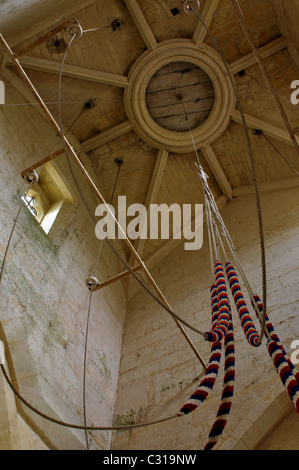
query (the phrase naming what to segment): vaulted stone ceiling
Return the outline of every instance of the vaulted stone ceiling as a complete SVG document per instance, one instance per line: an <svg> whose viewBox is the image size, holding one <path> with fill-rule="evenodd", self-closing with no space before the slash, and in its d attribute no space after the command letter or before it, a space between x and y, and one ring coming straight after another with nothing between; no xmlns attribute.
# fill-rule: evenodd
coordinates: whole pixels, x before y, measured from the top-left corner
<svg viewBox="0 0 299 470"><path fill-rule="evenodd" d="M210 187L220 207L232 198L253 192L251 171L240 114L230 82L214 43L195 16L186 14L181 0L107 0L72 2L61 0L53 4L52 0L22 2L11 0L1 5L0 30L16 53L71 16L79 22L83 30L101 29L87 32L75 39L67 55L62 82L62 115L64 126L80 141L80 154L86 153L95 172L99 188L106 200L110 197L116 172L115 158L124 158L124 164L118 187L118 194L127 196L128 204L173 203L203 203L201 187L194 163L195 159L190 132L183 125L187 114L202 165L209 178ZM298 169L298 158L282 120L253 55L230 0L201 0L200 13L210 27L230 66L250 129L261 131L252 133L252 142L255 155L258 178L262 191L297 185L297 180L288 162ZM239 0L245 17L293 129L298 125L298 108L290 103L290 84L299 77L299 71L296 65L296 49L299 45L294 19L298 12L298 1L293 0L291 17L285 2L276 0ZM61 31L20 57L20 62L52 113L58 121L58 80L62 58L71 37L69 29ZM138 252L149 262L167 255L175 242L140 242L135 244ZM7 57L6 64L9 73L15 73L13 63ZM41 159L47 155L36 155L32 163Z"/></svg>

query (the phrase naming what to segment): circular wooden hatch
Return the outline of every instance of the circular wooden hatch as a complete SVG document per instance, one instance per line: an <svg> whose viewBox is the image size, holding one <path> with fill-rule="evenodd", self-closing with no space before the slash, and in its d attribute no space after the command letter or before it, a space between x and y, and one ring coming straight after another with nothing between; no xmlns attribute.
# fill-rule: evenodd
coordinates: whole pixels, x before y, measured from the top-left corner
<svg viewBox="0 0 299 470"><path fill-rule="evenodd" d="M145 51L143 55L139 57L130 70L128 77L129 82L124 93L124 100L127 116L135 131L142 139L155 148L162 148L175 153L184 153L194 151L194 145L198 149L210 144L219 138L227 127L231 119L231 114L236 105L236 101L232 84L219 55L209 46L203 43L199 48L192 40L179 40L165 41L157 45L154 50ZM189 125L192 130L193 139L190 138Z"/></svg>
<svg viewBox="0 0 299 470"><path fill-rule="evenodd" d="M207 73L196 65L186 62L173 62L159 69L149 82L146 92L146 105L149 113L156 123L166 129L178 132L183 132L197 127L203 123L210 114L213 108L215 97L215 91L211 80Z"/></svg>

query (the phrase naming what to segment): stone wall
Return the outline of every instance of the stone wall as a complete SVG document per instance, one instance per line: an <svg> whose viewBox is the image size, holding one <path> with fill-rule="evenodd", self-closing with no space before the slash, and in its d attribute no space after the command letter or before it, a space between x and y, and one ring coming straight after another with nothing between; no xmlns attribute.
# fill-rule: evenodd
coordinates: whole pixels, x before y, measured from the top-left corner
<svg viewBox="0 0 299 470"><path fill-rule="evenodd" d="M83 203L80 194L75 186L64 156L53 162L74 195L76 202L69 208L67 217L59 216L51 232L47 236L29 211L23 208L12 239L1 287L0 306L1 338L5 343L9 372L19 390L32 405L53 417L76 424L83 425L82 390L84 349L89 292L85 284L86 278L92 273L100 243L95 236L95 224ZM51 153L59 141L54 132L36 111L36 106L23 105L25 100L7 84L6 89L6 105L0 109L1 146L0 151L1 201L0 255L2 259L22 195L27 187L20 175L22 170ZM114 406L122 339L122 333L125 310L125 296L121 285L116 289L107 288L102 292L94 293L91 310L87 364L87 386L86 395L88 423L107 426L111 423ZM66 450L84 448L85 441L84 431L72 431L46 421L24 407L19 407L19 412L39 434L48 447ZM118 260L104 244L97 276L101 281L119 272ZM78 182L90 207L94 210L97 203L80 172L74 167ZM109 448L110 433L96 433L91 448Z"/></svg>
<svg viewBox="0 0 299 470"><path fill-rule="evenodd" d="M45 442L40 438L31 425L27 424L27 423L18 412L15 397L4 378L1 377L0 384L0 450L48 450L49 448Z"/></svg>
<svg viewBox="0 0 299 470"><path fill-rule="evenodd" d="M195 390L199 381L197 377L202 371L202 367L169 315L146 294L140 290L128 304L124 333L121 367L114 419L116 423L139 423L170 416L177 412ZM277 332L287 351L291 353L291 342L299 338L298 307L299 294L298 287L298 264L299 218L298 189L264 193L262 197L268 278L268 312ZM265 341L260 348L253 348L246 342L236 311L233 310L236 345L236 372L235 395L228 425L216 448L221 449L252 448L280 416L283 406L275 402L285 390L278 377L268 354ZM205 233L204 247L198 252L183 252L183 244L178 248L163 262L157 265L152 273L175 312L202 331L210 329L210 303L209 288L212 281L207 238ZM222 373L211 396L195 413L160 425L127 432L118 432L113 435L112 449L178 449L203 449L219 405L222 383ZM231 201L221 212L233 239L246 274L253 290L262 295L261 265L255 201L254 196L242 196ZM209 355L209 345L193 332L188 331L198 350L207 362ZM246 434L246 443L237 445ZM254 423L258 423L254 429L254 433L250 432ZM274 402L271 412L266 412Z"/></svg>

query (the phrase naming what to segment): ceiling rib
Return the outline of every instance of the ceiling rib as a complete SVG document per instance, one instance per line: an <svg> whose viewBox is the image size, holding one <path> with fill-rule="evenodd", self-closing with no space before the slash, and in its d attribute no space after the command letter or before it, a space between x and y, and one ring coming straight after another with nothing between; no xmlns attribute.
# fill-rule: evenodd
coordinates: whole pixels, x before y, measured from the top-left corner
<svg viewBox="0 0 299 470"><path fill-rule="evenodd" d="M207 162L217 181L223 193L228 199L232 199L233 195L233 190L226 177L222 168L219 163L217 158L213 150L210 145L201 148L201 152L202 152Z"/></svg>
<svg viewBox="0 0 299 470"><path fill-rule="evenodd" d="M146 198L145 205L148 214L150 214L149 208L151 204L156 203L159 192L163 179L164 173L168 158L169 154L168 150L160 149L157 158L155 166ZM146 240L139 238L136 243L135 248L140 257L144 256L143 255ZM135 283L132 283L130 279L127 288L127 296L129 297L134 288ZM150 223L150 219L149 216L145 222L147 225L147 230L149 229ZM130 264L134 263L134 259L132 255L130 257ZM145 225L139 228L141 232L145 229Z"/></svg>
<svg viewBox="0 0 299 470"><path fill-rule="evenodd" d="M128 77L111 73L103 72L81 67L65 64L63 73L64 75L72 78L84 80L118 87L125 88L129 85ZM20 61L22 65L25 69L38 71L56 74L60 74L61 65L59 62L51 61L45 59L27 56L23 56ZM7 66L15 66L15 63L11 60L7 60Z"/></svg>
<svg viewBox="0 0 299 470"><path fill-rule="evenodd" d="M247 114L245 115L246 122L249 128L254 129L260 130L269 136L274 138L281 142L286 143L293 146L292 141L288 132L280 127L271 124L263 120ZM234 110L231 116L232 120L238 123L242 124L242 117L240 111ZM296 136L297 142L299 142L299 136Z"/></svg>
<svg viewBox="0 0 299 470"><path fill-rule="evenodd" d="M122 123L87 140L81 142L81 148L83 152L88 152L96 148L129 132L133 129L133 125L128 120Z"/></svg>
<svg viewBox="0 0 299 470"><path fill-rule="evenodd" d="M285 38L281 37L270 42L266 45L260 48L259 49L260 56L264 59L282 50L287 47L289 40ZM231 63L229 67L231 72L234 74L236 74L245 69L257 63L257 60L254 53L250 53L242 58L235 61L236 62Z"/></svg>
<svg viewBox="0 0 299 470"><path fill-rule="evenodd" d="M279 191L288 189L299 188L299 177L292 177L274 181L260 183L260 191L263 193L273 191ZM233 196L235 197L247 195L255 194L255 190L254 185L246 185L235 188L233 191Z"/></svg>
<svg viewBox="0 0 299 470"><path fill-rule="evenodd" d="M201 16L206 25L209 27L212 21L214 13L218 7L219 3L219 0L206 0L206 2ZM198 45L203 42L205 38L207 33L206 29L201 21L199 21L193 37L193 41Z"/></svg>
<svg viewBox="0 0 299 470"><path fill-rule="evenodd" d="M292 143L297 154L299 157L299 147L298 142L295 136L290 122L278 95L275 88L274 84L266 67L258 49L255 43L252 33L249 28L246 20L238 0L231 0L245 35L249 43L258 63L260 69L266 82L270 92L283 121L286 128L290 136Z"/></svg>
<svg viewBox="0 0 299 470"><path fill-rule="evenodd" d="M130 14L140 33L146 45L149 50L154 50L157 46L157 42L150 27L141 10L136 0L124 0L124 4L125 3Z"/></svg>
<svg viewBox="0 0 299 470"><path fill-rule="evenodd" d="M149 215L149 210L150 205L156 203L158 194L163 180L164 172L167 162L169 154L167 150L163 149L159 150L155 166L151 180L145 203L146 208ZM143 254L144 247L146 240L142 239L138 239L137 243L135 248L141 257ZM150 221L148 217L147 221L147 228L149 227ZM140 227L140 231L142 231L144 227ZM133 260L132 256L130 261L134 261Z"/></svg>

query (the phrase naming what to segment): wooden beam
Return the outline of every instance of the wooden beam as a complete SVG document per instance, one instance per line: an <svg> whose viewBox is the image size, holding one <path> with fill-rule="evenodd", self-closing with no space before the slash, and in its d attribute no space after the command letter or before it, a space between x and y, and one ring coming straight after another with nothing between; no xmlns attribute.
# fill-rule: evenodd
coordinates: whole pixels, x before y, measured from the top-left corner
<svg viewBox="0 0 299 470"><path fill-rule="evenodd" d="M21 173L22 178L23 177L32 171L35 170L48 162L52 160L65 153L65 149L61 149L57 151L46 157L40 161L32 165L23 171Z"/></svg>
<svg viewBox="0 0 299 470"><path fill-rule="evenodd" d="M206 0L205 5L202 13L201 16L206 25L209 27L212 21L213 17L214 14L219 5L219 0ZM204 42L205 36L206 38L207 31L202 22L199 20L198 24L193 37L193 41L194 41L197 46L203 42Z"/></svg>
<svg viewBox="0 0 299 470"><path fill-rule="evenodd" d="M123 0L126 5L132 18L138 29L148 49L151 50L155 49L157 46L157 42L146 19L145 18L136 0Z"/></svg>
<svg viewBox="0 0 299 470"><path fill-rule="evenodd" d="M129 271L125 271L101 283L100 284L100 285L94 288L93 292L95 292L101 289L118 281L125 279L131 275L131 272ZM137 266L131 269L135 272L137 272L141 270L141 266Z"/></svg>
<svg viewBox="0 0 299 470"><path fill-rule="evenodd" d="M129 132L133 129L133 125L129 121L125 121L125 122L95 136L81 143L81 149L83 152L87 152L104 144L125 134Z"/></svg>
<svg viewBox="0 0 299 470"><path fill-rule="evenodd" d="M260 191L264 193L266 192L286 190L295 188L299 188L299 177L294 177L290 178L263 183L260 184ZM254 185L246 185L238 187L233 190L233 197L236 197L248 195L255 195L255 189Z"/></svg>
<svg viewBox="0 0 299 470"><path fill-rule="evenodd" d="M114 86L122 88L126 88L129 84L128 79L126 76L97 71L77 66L65 64L63 74L66 76L73 78ZM37 57L23 56L20 62L25 69L39 71L49 73L58 74L60 73L61 65L59 62L51 61ZM14 62L11 60L6 62L8 66L15 66Z"/></svg>
<svg viewBox="0 0 299 470"><path fill-rule="evenodd" d="M227 198L232 199L233 195L233 191L224 173L223 169L222 169L214 152L210 145L201 148L201 152L202 152L206 160L216 179L223 193Z"/></svg>
<svg viewBox="0 0 299 470"><path fill-rule="evenodd" d="M277 39L260 48L259 49L260 56L264 59L278 52L287 47L289 40L285 38L281 37ZM230 71L234 74L238 73L243 70L257 63L256 57L254 53L250 53L242 58L237 60L229 65Z"/></svg>
<svg viewBox="0 0 299 470"><path fill-rule="evenodd" d="M156 250L145 258L145 262L149 265L155 265L159 261L163 260L166 256L182 243L182 240L173 239L171 240L167 240L160 245ZM103 282L97 287L94 290L94 292L114 283L121 280L125 279L131 275L130 271L125 271ZM219 210L226 204L227 198L222 196L217 199L216 203ZM141 271L141 266L137 266L131 269L135 272ZM296 178L297 186L299 185L299 180Z"/></svg>
<svg viewBox="0 0 299 470"><path fill-rule="evenodd" d="M76 18L72 17L65 21L61 24L57 26L53 29L38 39L21 50L15 53L15 58L19 58L29 52L42 43L46 41L53 36L64 29L69 25L75 22L75 19Z"/></svg>
<svg viewBox="0 0 299 470"><path fill-rule="evenodd" d="M293 146L292 141L288 132L280 127L270 124L265 121L247 114L245 114L246 121L249 128L263 131L265 134L276 139L281 142L286 143ZM243 123L240 111L234 110L231 116L232 120L236 122L241 124ZM299 143L299 138L297 135L297 140Z"/></svg>

